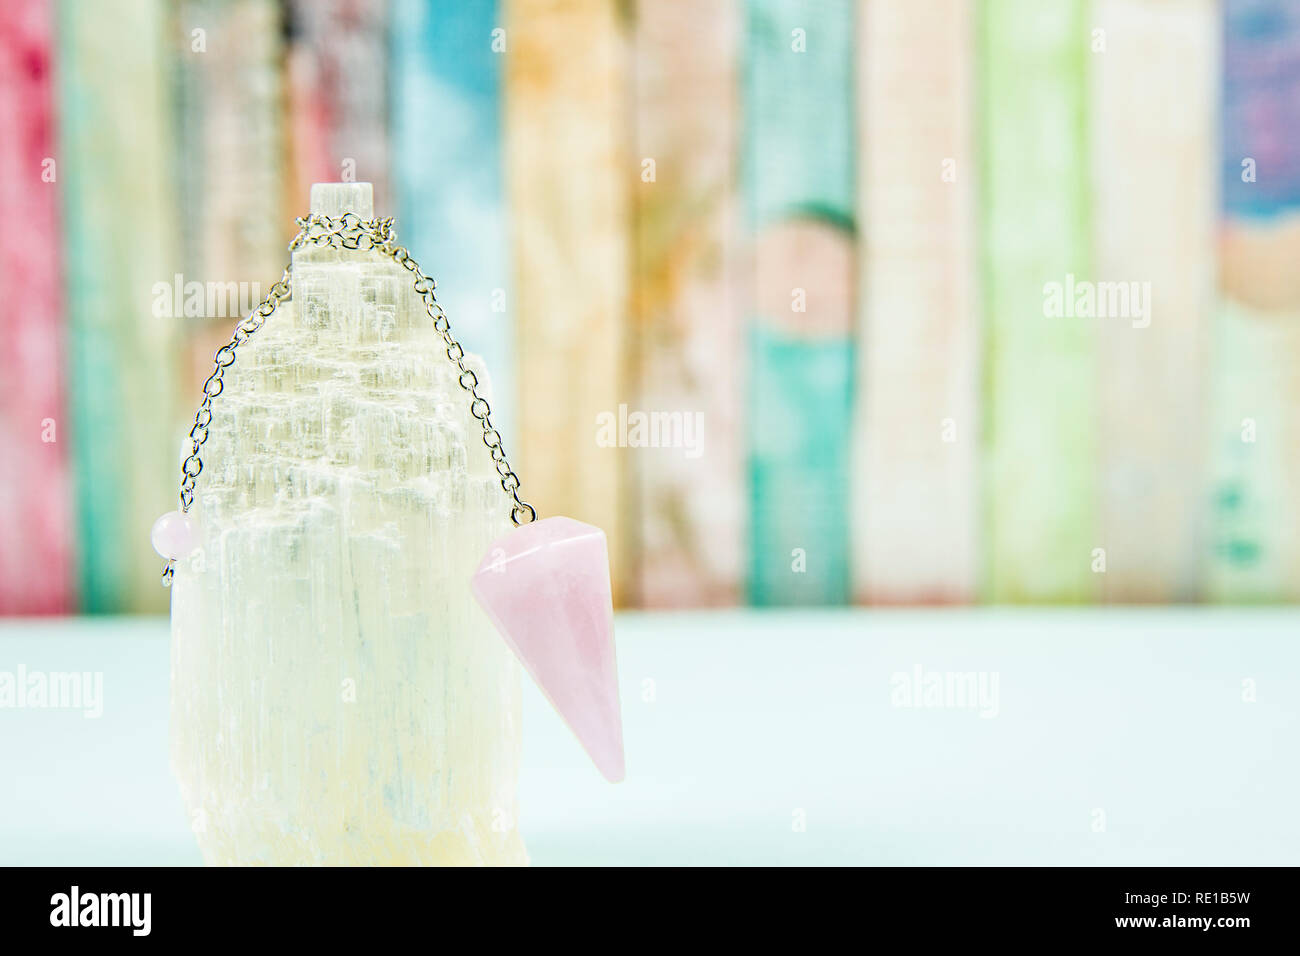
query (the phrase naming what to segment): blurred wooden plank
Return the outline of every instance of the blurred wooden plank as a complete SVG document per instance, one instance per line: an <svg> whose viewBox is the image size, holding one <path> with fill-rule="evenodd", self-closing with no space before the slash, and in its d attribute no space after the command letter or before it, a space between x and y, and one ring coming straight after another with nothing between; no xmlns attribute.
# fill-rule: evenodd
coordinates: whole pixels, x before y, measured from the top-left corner
<svg viewBox="0 0 1300 956"><path fill-rule="evenodd" d="M1260 602L1293 601L1300 597L1300 532L1296 500L1297 451L1300 447L1300 396L1295 369L1300 366L1300 335L1296 334L1300 312L1281 314L1243 305L1225 297L1216 316L1212 430L1213 484L1211 501L1211 535L1208 556L1208 597L1221 602Z"/></svg>
<svg viewBox="0 0 1300 956"><path fill-rule="evenodd" d="M1211 527L1208 569L1210 597L1222 601L1300 600L1300 374L1300 111L1300 8L1280 0L1229 0L1224 7L1221 167L1224 218L1219 233L1220 305L1214 328Z"/></svg>
<svg viewBox="0 0 1300 956"><path fill-rule="evenodd" d="M0 615L64 613L73 609L75 596L71 495L69 485L68 450L72 435L66 416L58 212L61 171L56 151L53 79L53 2L43 1L25 4L0 4L0 130L0 205L11 224L0 240L0 299L9 305L0 315L0 338L6 343L0 385L0 448L4 449L4 475L0 490Z"/></svg>
<svg viewBox="0 0 1300 956"><path fill-rule="evenodd" d="M635 411L681 415L697 425L677 447L637 449L628 453L635 475L639 603L654 607L734 604L739 597L746 504L741 437L742 314L734 277L737 239L737 69L739 12L729 0L706 0L700 3L638 3L634 58L636 162L641 164L641 180L634 190Z"/></svg>
<svg viewBox="0 0 1300 956"><path fill-rule="evenodd" d="M605 529L609 543L616 603L626 594L630 553L625 522L624 450L596 444L598 416L615 414L627 395L624 346L629 305L629 193L638 173L629 156L628 24L615 0L511 0L505 5L508 52L505 65L507 197L512 214L516 312L517 434L506 446L523 481L523 494L545 515L564 514Z"/></svg>
<svg viewBox="0 0 1300 956"><path fill-rule="evenodd" d="M291 206L295 215L305 214L308 204L307 190L313 182L361 181L373 183L376 215L391 215L394 201L390 180L389 95L389 0L289 0L283 11L288 23L287 65L289 113L294 135L289 144L292 160ZM402 38L392 33L394 43ZM421 121L433 122L427 114Z"/></svg>
<svg viewBox="0 0 1300 956"><path fill-rule="evenodd" d="M977 169L974 152L974 4L965 0L916 0L903 4L875 0L862 5L859 24L858 145L861 291L854 436L855 486L863 489L861 506L852 508L855 598L873 603L962 602L973 600L977 584L978 460L981 434L978 399L980 357L974 223Z"/></svg>
<svg viewBox="0 0 1300 956"><path fill-rule="evenodd" d="M60 149L69 325L69 384L82 602L88 612L164 611L168 592L159 585L160 562L149 544L150 527L158 514L175 507L179 476L175 382L176 334L173 320L153 314L153 287L175 275L176 251L168 202L172 137L166 86L166 25L163 4L157 0L133 0L112 5L65 1L59 4L58 32Z"/></svg>
<svg viewBox="0 0 1300 956"><path fill-rule="evenodd" d="M170 8L171 87L177 149L171 156L176 182L174 214L182 258L178 265L182 283L217 283L240 292L201 314L175 315L182 333L184 362L180 380L181 415L190 414L185 406L199 404L202 384L212 372L214 351L229 340L235 322L250 312L280 274L287 259L286 245L291 232L287 225L285 89L283 73L282 10L274 0L186 0ZM306 212L306 187L297 197L298 215Z"/></svg>
<svg viewBox="0 0 1300 956"><path fill-rule="evenodd" d="M1091 567L1093 549L1102 545L1096 533L1094 320L1046 316L1045 284L1090 279L1086 123L1086 74L1090 29L1086 3L1078 1L992 0L982 6L978 55L981 76L980 135L982 143L982 259L984 263L986 498L985 593L992 601L1088 601L1100 587Z"/></svg>
<svg viewBox="0 0 1300 956"><path fill-rule="evenodd" d="M837 604L849 598L849 447L853 360L851 332L854 288L854 8L844 0L761 0L747 5L743 87L743 190L753 241L753 293L748 347L747 422L750 492L749 600L755 604Z"/></svg>
<svg viewBox="0 0 1300 956"><path fill-rule="evenodd" d="M496 0L476 0L451 6L420 0L399 0L391 7L391 76L394 102L402 107L392 112L392 156L399 203L397 228L400 239L438 282L438 295L464 348L483 357L491 376L493 419L510 451L518 448L511 357L512 298L504 197L502 76L507 55L492 32L505 25Z"/></svg>
<svg viewBox="0 0 1300 956"><path fill-rule="evenodd" d="M1213 0L1167 3L1160 0L1095 0L1090 25L1105 30L1106 51L1091 58L1090 144L1094 187L1094 242L1097 281L1139 283L1127 316L1097 318L1097 370L1098 546L1106 548L1107 570L1099 579L1105 600L1154 603L1192 600L1199 597L1203 564L1209 338L1214 288L1218 18Z"/></svg>

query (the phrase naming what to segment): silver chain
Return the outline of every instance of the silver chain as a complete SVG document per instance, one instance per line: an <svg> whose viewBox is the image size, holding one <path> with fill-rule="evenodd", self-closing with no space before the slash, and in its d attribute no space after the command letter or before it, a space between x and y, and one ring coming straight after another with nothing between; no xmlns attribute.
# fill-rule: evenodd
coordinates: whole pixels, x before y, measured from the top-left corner
<svg viewBox="0 0 1300 956"><path fill-rule="evenodd" d="M465 364L465 352L451 332L449 320L435 296L436 282L425 274L406 248L396 244L393 217L363 220L353 212L339 217L311 215L295 220L299 230L287 247L290 254L306 245L327 246L352 250L377 250L413 274L415 291L422 297L425 310L446 345L446 355L459 368L458 385L471 396L470 413L482 425L483 441L492 458L503 490L513 501L511 520L516 526L536 520L536 510L519 496L519 479L508 463L499 431L492 425L490 404L478 392L479 383L475 372ZM216 350L213 371L203 386L203 397L190 432L191 452L183 463L179 498L182 512L188 513L193 503L195 483L204 466L199 453L206 440L212 419L212 401L224 391L223 372L234 363L237 349L261 328L282 302L291 297L292 258L281 276L255 310L237 326L230 342ZM161 576L164 587L171 585L175 560L168 561Z"/></svg>

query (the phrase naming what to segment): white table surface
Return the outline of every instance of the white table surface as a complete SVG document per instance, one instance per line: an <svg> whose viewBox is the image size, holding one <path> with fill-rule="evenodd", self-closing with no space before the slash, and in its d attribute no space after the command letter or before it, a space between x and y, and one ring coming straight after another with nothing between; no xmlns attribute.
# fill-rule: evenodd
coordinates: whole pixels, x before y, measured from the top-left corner
<svg viewBox="0 0 1300 956"><path fill-rule="evenodd" d="M790 611L620 614L617 624L628 764L626 783L606 785L535 690L526 688L521 829L535 864L803 864L1294 865L1300 863L1300 613L1287 609L1188 609L1112 610ZM0 864L183 865L201 862L167 764L168 636L162 618L0 620L0 670L103 671L105 712L97 721L69 711L0 709ZM892 675L922 670L997 673L998 713L989 719L972 709L895 707ZM1244 680L1254 681L1256 701L1243 700Z"/></svg>

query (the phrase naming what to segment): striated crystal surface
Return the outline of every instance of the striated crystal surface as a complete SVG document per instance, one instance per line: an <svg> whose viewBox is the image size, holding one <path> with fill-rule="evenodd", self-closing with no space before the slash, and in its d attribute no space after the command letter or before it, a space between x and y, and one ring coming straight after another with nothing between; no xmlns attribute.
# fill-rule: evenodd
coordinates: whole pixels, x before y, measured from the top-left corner
<svg viewBox="0 0 1300 956"><path fill-rule="evenodd" d="M172 764L208 864L520 864L528 861L515 825L519 735L519 674L512 656L470 594L469 579L490 543L509 527L508 509L466 398L405 270L371 252L311 248L295 254L293 295L239 351L215 406L195 501L200 549L178 562L172 593ZM371 217L369 184L313 186L312 211ZM481 361L470 358L481 383L487 380Z"/></svg>

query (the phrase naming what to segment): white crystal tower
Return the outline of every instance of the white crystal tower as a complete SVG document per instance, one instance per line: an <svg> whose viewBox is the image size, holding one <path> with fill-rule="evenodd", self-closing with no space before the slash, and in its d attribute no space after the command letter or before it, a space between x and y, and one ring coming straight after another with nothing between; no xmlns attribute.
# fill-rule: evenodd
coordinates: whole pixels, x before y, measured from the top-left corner
<svg viewBox="0 0 1300 956"><path fill-rule="evenodd" d="M294 254L292 297L240 349L215 405L194 504L203 546L190 558L178 560L172 594L172 764L208 864L516 864L527 860L515 823L519 735L519 676L513 658L471 596L469 579L491 541L509 528L508 506L456 375L405 270L374 252L310 247ZM370 184L322 184L311 189L315 214L373 216ZM481 383L487 380L480 360L469 357Z"/></svg>

